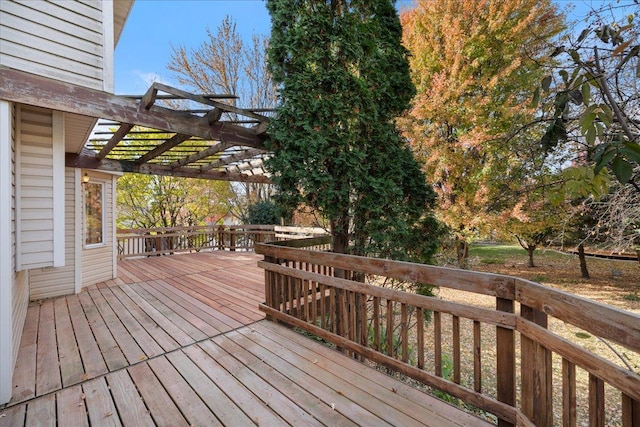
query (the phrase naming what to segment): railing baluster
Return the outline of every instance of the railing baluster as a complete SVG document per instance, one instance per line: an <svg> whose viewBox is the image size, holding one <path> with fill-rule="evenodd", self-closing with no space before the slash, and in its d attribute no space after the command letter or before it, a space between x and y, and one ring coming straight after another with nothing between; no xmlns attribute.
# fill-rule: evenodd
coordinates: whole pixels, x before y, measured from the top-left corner
<svg viewBox="0 0 640 427"><path fill-rule="evenodd" d="M576 365L564 358L562 360L562 390L563 412L563 427L576 427L577 425L576 390Z"/></svg>
<svg viewBox="0 0 640 427"><path fill-rule="evenodd" d="M590 427L605 427L604 394L604 381L591 373L589 375L589 423Z"/></svg>
<svg viewBox="0 0 640 427"><path fill-rule="evenodd" d="M401 329L400 336L402 348L402 361L406 363L409 359L408 346L408 317L407 306L404 302L401 305Z"/></svg>
<svg viewBox="0 0 640 427"><path fill-rule="evenodd" d="M424 369L425 365L424 342L424 310L418 306L416 309L416 319L417 349L417 367L420 369Z"/></svg>
<svg viewBox="0 0 640 427"><path fill-rule="evenodd" d="M319 286L321 298L320 299L320 322L322 329L326 330L330 329L328 325L329 324L327 316L327 309L326 305L327 299L327 289L325 284L321 283L320 282Z"/></svg>
<svg viewBox="0 0 640 427"><path fill-rule="evenodd" d="M622 393L622 423L623 427L627 427L640 426L640 401L636 401L625 393Z"/></svg>
<svg viewBox="0 0 640 427"><path fill-rule="evenodd" d="M438 377L442 377L442 332L441 317L441 313L437 311L433 313L434 337L434 372Z"/></svg>
<svg viewBox="0 0 640 427"><path fill-rule="evenodd" d="M525 336L521 336L521 375L522 411L531 421L540 426L553 426L553 421L552 369L551 354L542 344L536 342ZM542 327L547 328L547 315L540 311L522 304L521 309L521 316L526 319Z"/></svg>
<svg viewBox="0 0 640 427"><path fill-rule="evenodd" d="M482 349L481 326L481 322L473 320L473 324L474 362L474 390L479 393L483 392L482 391Z"/></svg>
<svg viewBox="0 0 640 427"><path fill-rule="evenodd" d="M454 315L452 318L452 328L453 362L453 380L456 384L460 384L461 378L461 367L460 344L460 320L459 316Z"/></svg>
<svg viewBox="0 0 640 427"><path fill-rule="evenodd" d="M511 406L515 406L515 394L516 390L515 383L515 335L513 330L497 326L496 329L496 338L497 376L497 397L499 401ZM496 310L510 313L514 313L514 300L503 298L496 298ZM502 419L498 419L498 427L512 427L515 425Z"/></svg>
<svg viewBox="0 0 640 427"><path fill-rule="evenodd" d="M387 355L391 357L395 357L394 348L394 339L393 332L394 324L393 301L387 298L386 329L387 351Z"/></svg>
<svg viewBox="0 0 640 427"><path fill-rule="evenodd" d="M373 327L373 343L375 351L380 351L380 298L377 296L373 298L373 321L372 319Z"/></svg>

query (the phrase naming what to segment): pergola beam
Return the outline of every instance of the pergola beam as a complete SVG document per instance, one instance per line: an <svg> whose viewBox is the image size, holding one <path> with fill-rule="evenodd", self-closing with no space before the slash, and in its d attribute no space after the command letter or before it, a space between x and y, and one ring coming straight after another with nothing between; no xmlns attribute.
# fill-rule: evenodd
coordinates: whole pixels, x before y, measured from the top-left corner
<svg viewBox="0 0 640 427"><path fill-rule="evenodd" d="M161 91L203 104L219 108L225 111L253 118L262 121L269 121L268 117L256 113L250 110L240 108L232 106L209 99L200 95L196 95L155 81L147 93L154 91L153 97L154 101L158 91Z"/></svg>
<svg viewBox="0 0 640 427"><path fill-rule="evenodd" d="M101 150L97 155L97 158L100 160L104 159L115 147L129 132L134 126L133 124L127 124L122 124L116 132L112 136L105 146Z"/></svg>
<svg viewBox="0 0 640 427"><path fill-rule="evenodd" d="M223 151L233 146L232 144L228 143L218 143L188 157L178 160L168 166L174 169L180 168L189 164Z"/></svg>
<svg viewBox="0 0 640 427"><path fill-rule="evenodd" d="M148 110L141 108L138 101L96 90L0 66L0 99L48 108L55 110L111 120L123 123L132 123L140 126L199 137L206 140L222 140L231 142L235 145L264 148L264 135L257 135L250 129L219 122L210 123L203 117L154 105ZM224 106L224 104L209 100L206 104L215 103Z"/></svg>
<svg viewBox="0 0 640 427"><path fill-rule="evenodd" d="M206 171L215 168L224 166L234 162L252 158L265 152L262 150L254 149L250 149L243 152L228 156L220 159L207 165L200 166L200 171Z"/></svg>
<svg viewBox="0 0 640 427"><path fill-rule="evenodd" d="M182 134L178 133L163 143L152 150L148 152L134 161L135 164L142 164L147 162L159 156L169 150L177 146L192 137L190 135Z"/></svg>
<svg viewBox="0 0 640 427"><path fill-rule="evenodd" d="M241 173L232 173L224 171L212 171L202 172L197 168L187 168L173 169L169 166L157 164L136 164L130 161L105 159L100 162L93 154L87 154L85 149L82 154L66 153L66 166L70 167L92 169L114 172L125 172L167 176L174 176L203 179L258 183L271 183L271 180L266 175L249 175Z"/></svg>

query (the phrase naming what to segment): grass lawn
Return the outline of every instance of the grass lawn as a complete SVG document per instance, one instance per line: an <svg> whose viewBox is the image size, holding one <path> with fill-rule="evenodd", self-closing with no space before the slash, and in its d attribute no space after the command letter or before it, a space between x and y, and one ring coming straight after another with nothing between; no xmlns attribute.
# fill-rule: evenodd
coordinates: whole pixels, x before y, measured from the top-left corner
<svg viewBox="0 0 640 427"><path fill-rule="evenodd" d="M636 261L622 261L587 257L587 266L591 277L587 279L581 278L578 256L550 249L538 249L534 254L535 268L527 267L527 252L518 245L475 245L470 248L469 257L469 269L518 276L569 292L635 312L640 312L640 264Z"/></svg>

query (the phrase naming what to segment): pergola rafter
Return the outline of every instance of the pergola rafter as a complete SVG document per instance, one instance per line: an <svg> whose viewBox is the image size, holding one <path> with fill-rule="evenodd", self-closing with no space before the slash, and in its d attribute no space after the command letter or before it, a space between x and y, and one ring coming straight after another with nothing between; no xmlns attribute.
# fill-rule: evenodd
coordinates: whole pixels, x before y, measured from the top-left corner
<svg viewBox="0 0 640 427"><path fill-rule="evenodd" d="M67 153L66 166L110 171L127 172L235 181L269 183L270 179L264 172L262 161L269 153L264 145L269 119L269 109L247 109L224 103L220 99L232 99L236 96L225 94L194 94L155 82L143 96L115 95L0 66L0 97L15 102L39 106L100 119L92 135L80 153ZM158 105L160 101L180 105L180 109L164 105ZM194 102L200 105L193 109Z"/></svg>

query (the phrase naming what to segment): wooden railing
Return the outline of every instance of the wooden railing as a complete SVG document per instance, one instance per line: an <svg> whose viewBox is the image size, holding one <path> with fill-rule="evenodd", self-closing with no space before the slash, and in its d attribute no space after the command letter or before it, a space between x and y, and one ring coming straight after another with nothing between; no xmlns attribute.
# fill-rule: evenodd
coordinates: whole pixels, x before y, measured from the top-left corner
<svg viewBox="0 0 640 427"><path fill-rule="evenodd" d="M637 362L640 350L640 316L514 277L324 252L328 239L314 239L308 243L315 249L304 248L304 241L256 245L256 252L266 257L259 264L265 271L266 302L260 307L270 319L301 328L323 339L352 356L417 381L433 389L436 395L464 407L501 426L604 425L640 426L640 376L616 357L608 358L554 332L553 328L571 328L572 335L593 336L607 343L606 349L623 356L631 354ZM461 294L472 295L475 301L490 300L492 305L461 303L363 283L348 277L366 277L369 284L392 280L401 283L423 283L456 290Z"/></svg>
<svg viewBox="0 0 640 427"><path fill-rule="evenodd" d="M145 229L121 229L117 230L118 251L120 259L135 257L174 254L179 253L218 250L241 251L252 251L256 242L268 242L309 237L326 234L323 229L308 227L296 227L265 225L218 225L211 226L173 227Z"/></svg>

